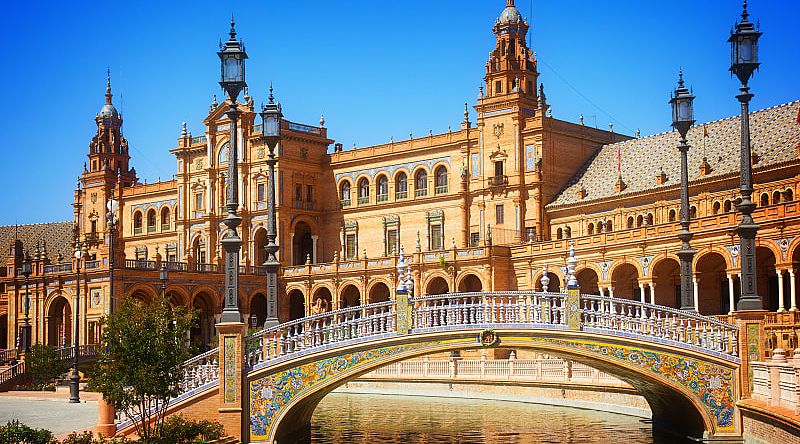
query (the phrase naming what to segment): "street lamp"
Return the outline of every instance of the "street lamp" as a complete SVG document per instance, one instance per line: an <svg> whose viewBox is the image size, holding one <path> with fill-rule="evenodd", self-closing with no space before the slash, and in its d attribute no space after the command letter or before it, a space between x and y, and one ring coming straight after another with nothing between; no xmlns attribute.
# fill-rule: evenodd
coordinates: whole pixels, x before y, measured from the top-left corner
<svg viewBox="0 0 800 444"><path fill-rule="evenodd" d="M279 248L276 242L276 216L275 201L276 197L275 176L275 166L276 162L275 149L281 138L282 114L280 103L275 103L272 85L270 85L268 104L262 106L261 116L263 123L263 139L269 149L267 161L269 178L268 185L268 212L267 243L266 248L267 258L265 263L267 282L267 304L265 328L278 325L277 307L278 293L278 272L280 265L276 255Z"/></svg>
<svg viewBox="0 0 800 444"><path fill-rule="evenodd" d="M690 221L688 182L688 164L687 155L689 148L686 136L690 128L695 122L693 115L693 103L694 97L684 85L681 69L678 84L669 102L672 107L672 127L679 132L680 138L678 147L681 157L680 219L681 229L678 236L682 243L681 247L677 254L680 260L681 309L694 311L698 308L694 303L694 292L692 276L692 260L697 250L692 249L689 242L694 235L689 231Z"/></svg>
<svg viewBox="0 0 800 444"><path fill-rule="evenodd" d="M72 372L69 383L70 391L69 403L80 403L79 388L80 377L78 371L78 360L79 348L78 344L79 338L78 334L79 324L79 309L80 287L80 264L82 255L81 246L77 239L77 234L76 239L74 256L76 265L76 295L74 301L74 306L73 315L74 321L73 344L73 355Z"/></svg>
<svg viewBox="0 0 800 444"><path fill-rule="evenodd" d="M25 279L25 293L23 305L24 309L24 322L22 332L22 347L25 354L30 353L30 348L31 334L30 336L31 327L29 320L30 299L29 292L29 278L32 273L32 261L30 255L26 252L25 257L22 263L22 272L21 272Z"/></svg>
<svg viewBox="0 0 800 444"><path fill-rule="evenodd" d="M106 206L107 210L106 216L109 229L109 303L107 309L107 314L112 314L114 310L114 281L113 277L114 265L114 237L117 221L118 223L117 214L119 205L118 201L114 199L112 193L112 198L108 201ZM121 170L118 174L118 182L121 174Z"/></svg>
<svg viewBox="0 0 800 444"><path fill-rule="evenodd" d="M236 101L239 93L246 86L245 75L245 62L247 56L240 42L236 38L235 23L232 17L231 22L230 37L220 49L218 53L221 63L221 79L219 84L227 92L229 109L226 114L230 122L230 139L228 153L228 187L226 208L227 215L223 222L226 226L227 230L221 242L225 251L225 290L224 307L220 318L220 322L240 323L242 320L238 305L239 253L242 241L236 230L241 223L241 218L237 216L238 198L237 125L240 114Z"/></svg>
<svg viewBox="0 0 800 444"><path fill-rule="evenodd" d="M161 295L166 301L166 289L169 273L166 263L162 261L161 267L159 271L159 278L161 282Z"/></svg>
<svg viewBox="0 0 800 444"><path fill-rule="evenodd" d="M759 227L753 220L751 214L756 207L751 198L753 191L749 121L749 103L753 96L749 91L748 82L752 74L760 65L758 58L758 39L762 35L748 19L747 5L746 0L743 5L742 20L736 24L728 41L731 45L731 61L730 72L736 75L741 82L740 93L736 97L741 105L741 114L740 189L742 200L737 209L742 213L742 219L737 229L740 240L741 284L741 295L737 305L737 310L763 310L763 301L757 293L755 237Z"/></svg>

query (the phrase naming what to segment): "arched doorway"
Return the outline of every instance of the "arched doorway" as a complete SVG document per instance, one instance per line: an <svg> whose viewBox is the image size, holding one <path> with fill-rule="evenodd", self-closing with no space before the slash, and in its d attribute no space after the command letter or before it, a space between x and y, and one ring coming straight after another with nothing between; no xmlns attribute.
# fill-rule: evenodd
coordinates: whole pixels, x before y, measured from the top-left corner
<svg viewBox="0 0 800 444"><path fill-rule="evenodd" d="M294 265L300 265L305 264L309 256L313 262L313 244L311 228L306 222L301 222L296 223L294 230L294 235L292 239L292 256Z"/></svg>
<svg viewBox="0 0 800 444"><path fill-rule="evenodd" d="M253 296L250 301L249 308L249 319L247 321L249 324L254 314L256 321L255 328L261 329L266 319L267 303L266 298L264 294L258 293Z"/></svg>
<svg viewBox="0 0 800 444"><path fill-rule="evenodd" d="M204 292L198 294L195 298L193 304L193 309L197 311L198 319L198 323L190 330L190 337L192 344L196 346L202 351L208 350L211 343L214 332L215 314L216 310L213 296Z"/></svg>
<svg viewBox="0 0 800 444"><path fill-rule="evenodd" d="M656 264L652 271L655 297L654 300L655 304L675 308L680 308L681 304L680 297L680 270L679 263L673 259L664 259Z"/></svg>
<svg viewBox="0 0 800 444"><path fill-rule="evenodd" d="M772 251L768 248L762 247L757 247L756 252L757 286L758 288L757 294L761 297L764 304L764 309L771 311L777 311L778 307L778 280L776 272L776 258ZM787 292L784 290L784 308L790 308L787 304Z"/></svg>
<svg viewBox="0 0 800 444"><path fill-rule="evenodd" d="M267 254L265 249L267 244L267 237L266 230L261 228L256 231L254 236L253 245L254 251L252 252L252 256L254 260L253 266L261 266L265 264L267 258Z"/></svg>
<svg viewBox="0 0 800 444"><path fill-rule="evenodd" d="M8 349L8 315L3 313L0 317L0 349Z"/></svg>
<svg viewBox="0 0 800 444"><path fill-rule="evenodd" d="M625 263L615 268L612 274L612 279L613 297L635 300L640 299L640 290L638 286L638 270L631 264Z"/></svg>
<svg viewBox="0 0 800 444"><path fill-rule="evenodd" d="M331 291L326 287L319 287L314 293L312 299L312 307L316 306L318 298L324 301L319 305L321 306L320 310L325 311L329 311L333 309L332 300L333 302Z"/></svg>
<svg viewBox="0 0 800 444"><path fill-rule="evenodd" d="M206 243L202 236L197 236L194 240L192 244L192 255L194 259L197 264L206 264L207 260Z"/></svg>
<svg viewBox="0 0 800 444"><path fill-rule="evenodd" d="M699 258L695 266L698 292L697 296L699 312L704 315L717 315L729 312L729 303L728 288L726 271L726 262L723 256L718 253L708 253Z"/></svg>
<svg viewBox="0 0 800 444"><path fill-rule="evenodd" d="M482 283L480 279L476 275L472 274L467 274L469 275L464 276L459 284L458 289L459 292L482 292Z"/></svg>
<svg viewBox="0 0 800 444"><path fill-rule="evenodd" d="M358 289L355 285L349 284L351 285L347 285L341 293L340 302L340 308L345 308L354 307L360 305L360 293Z"/></svg>
<svg viewBox="0 0 800 444"><path fill-rule="evenodd" d="M552 272L548 272L547 275L549 279L547 288L547 292L559 293L561 290L561 285L560 280L558 276ZM541 280L541 275L535 280L534 285L535 291L540 292L544 291L543 286Z"/></svg>
<svg viewBox="0 0 800 444"><path fill-rule="evenodd" d="M62 296L57 296L51 303L47 315L47 344L56 347L64 346L72 343L72 330L71 307L67 299Z"/></svg>
<svg viewBox="0 0 800 444"><path fill-rule="evenodd" d="M289 294L289 310L290 320L295 320L300 319L306 316L305 297L300 290L294 289Z"/></svg>
<svg viewBox="0 0 800 444"><path fill-rule="evenodd" d="M589 268L585 268L576 273L576 279L580 288L580 294L586 294L599 295L599 288L598 283L599 279L597 273L593 269Z"/></svg>
<svg viewBox="0 0 800 444"><path fill-rule="evenodd" d="M449 293L449 286L447 282L443 277L437 276L432 279L429 282L426 289L426 295L436 295Z"/></svg>
<svg viewBox="0 0 800 444"><path fill-rule="evenodd" d="M370 290L369 295L368 301L371 305L371 303L385 302L390 300L390 289L384 282L379 282L374 284Z"/></svg>

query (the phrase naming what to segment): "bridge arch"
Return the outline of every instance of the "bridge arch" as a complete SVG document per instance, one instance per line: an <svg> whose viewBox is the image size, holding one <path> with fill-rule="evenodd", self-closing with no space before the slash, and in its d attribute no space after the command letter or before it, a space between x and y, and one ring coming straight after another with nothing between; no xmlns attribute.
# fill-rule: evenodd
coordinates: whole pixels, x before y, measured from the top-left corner
<svg viewBox="0 0 800 444"><path fill-rule="evenodd" d="M671 350L665 346L649 346L628 338L611 338L600 335L588 339L584 333L521 331L496 331L503 348L528 349L538 351L589 365L628 382L646 399L653 413L654 425L680 431L694 437L713 436L735 433L734 404L737 394L736 365L730 362L689 352ZM394 362L429 354L475 348L475 338L481 332L476 331L444 332L402 338L392 338L367 345L347 347L311 357L293 360L283 365L251 373L249 391L254 396L250 401L251 437L258 440L292 441L308 434L312 414L320 401L333 390L358 376ZM723 391L701 378L710 375L722 379ZM681 381L681 369L689 377ZM269 400L262 397L265 393L272 396Z"/></svg>

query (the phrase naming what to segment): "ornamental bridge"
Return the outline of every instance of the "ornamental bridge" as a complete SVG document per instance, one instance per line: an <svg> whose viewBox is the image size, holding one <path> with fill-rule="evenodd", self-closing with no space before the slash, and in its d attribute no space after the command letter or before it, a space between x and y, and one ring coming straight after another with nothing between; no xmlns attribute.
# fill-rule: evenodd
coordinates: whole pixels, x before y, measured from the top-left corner
<svg viewBox="0 0 800 444"><path fill-rule="evenodd" d="M313 409L329 392L361 375L391 363L431 353L498 346L536 350L589 365L621 379L635 387L651 406L654 424L700 438L740 437L742 425L736 402L750 390L749 377L743 382L741 346L738 326L694 313L635 301L580 294L576 287L564 293L514 292L448 294L410 298L408 292L398 291L395 300L329 312L275 326L247 336L244 323L217 324L221 346L186 362L180 396L170 401L168 413L200 418L218 415L227 432L245 442L290 443L307 439ZM134 430L130 419L116 423L116 432L127 435Z"/></svg>

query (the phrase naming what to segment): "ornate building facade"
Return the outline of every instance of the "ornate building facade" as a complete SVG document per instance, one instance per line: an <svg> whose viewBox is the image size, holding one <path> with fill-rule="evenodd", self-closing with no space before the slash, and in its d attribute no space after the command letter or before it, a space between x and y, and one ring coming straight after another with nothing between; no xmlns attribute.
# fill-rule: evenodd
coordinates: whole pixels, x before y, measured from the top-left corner
<svg viewBox="0 0 800 444"><path fill-rule="evenodd" d="M574 241L580 262L577 276L583 293L597 293L679 307L679 189L678 136L673 132L635 138L553 118L538 71L535 53L525 44L529 26L511 0L492 27L497 42L485 65L484 84L476 103L477 121L471 123L466 108L459 128L374 146L344 150L330 138L322 118L317 126L284 121L277 166L277 212L281 267L279 314L282 321L306 316L319 298L333 309L392 299L398 253L402 247L411 260L418 295L462 291L542 290L544 274L549 278L548 291L562 289L569 241ZM47 226L15 241L3 232L10 249L0 290L0 348L12 347L25 317L26 280L30 301L28 311L34 342L71 343L72 314L78 312L80 343L99 340L99 319L124 297L146 300L163 291L173 303L195 307L201 319L191 338L200 345L212 342L215 321L221 310L223 287L221 235L227 186L239 186L242 246L239 302L245 318L258 325L266 320L265 259L267 204L267 155L252 98L245 92L237 134L231 135L224 104L212 102L200 136L191 135L185 124L174 148L175 180L146 184L139 182L122 131L123 119L113 105L110 79L74 200L74 239L64 224ZM795 312L800 256L800 203L795 198L800 177L800 102L796 101L751 113L754 176L759 205L753 216L758 224L758 291L767 310ZM738 200L739 117L694 126L688 135L693 246L698 250L693 263L696 309L707 315L728 314L738 296ZM230 137L239 138L239 180L234 185L225 180ZM33 272L27 280L22 274L23 249L32 254ZM119 201L113 233L107 215L108 201ZM84 255L78 260L71 255L77 244ZM45 241L58 256L41 251ZM797 343L796 335L774 339Z"/></svg>

